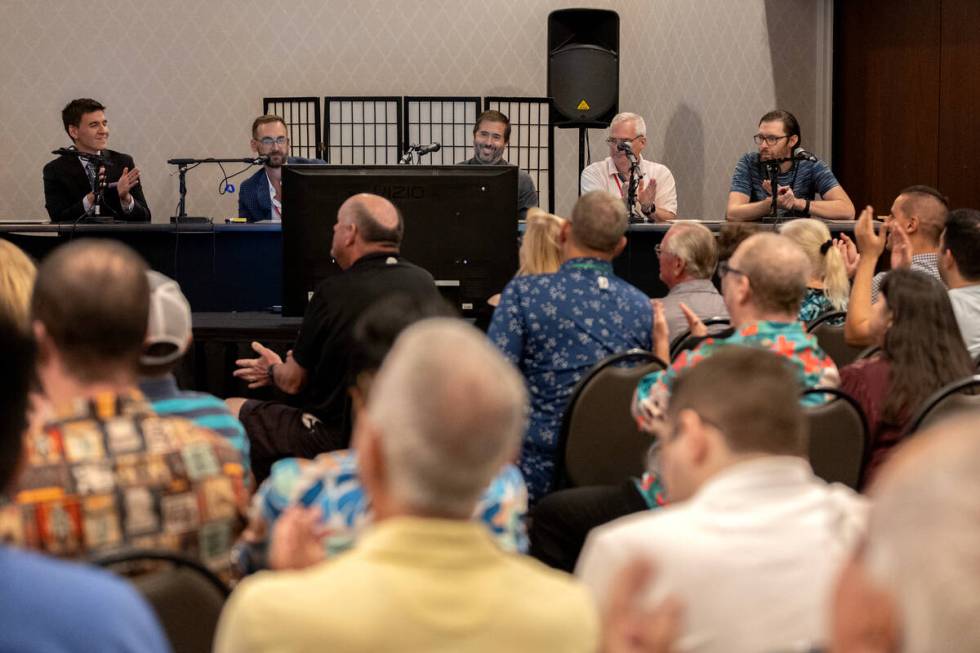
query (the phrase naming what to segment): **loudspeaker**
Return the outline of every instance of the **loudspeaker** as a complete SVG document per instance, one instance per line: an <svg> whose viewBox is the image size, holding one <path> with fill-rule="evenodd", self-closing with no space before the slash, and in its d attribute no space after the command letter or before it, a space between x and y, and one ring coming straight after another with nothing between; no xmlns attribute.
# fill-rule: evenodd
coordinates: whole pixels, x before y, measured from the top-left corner
<svg viewBox="0 0 980 653"><path fill-rule="evenodd" d="M548 17L548 63L547 72L548 94L551 98L551 122L559 128L582 127L606 127L618 112L619 86L619 16L615 11L592 9L565 9L551 12Z"/></svg>

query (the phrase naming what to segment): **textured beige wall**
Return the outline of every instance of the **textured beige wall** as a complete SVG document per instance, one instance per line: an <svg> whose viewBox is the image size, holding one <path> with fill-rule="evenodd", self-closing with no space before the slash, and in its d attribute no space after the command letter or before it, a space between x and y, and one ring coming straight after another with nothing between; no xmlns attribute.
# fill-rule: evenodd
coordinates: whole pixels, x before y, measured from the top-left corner
<svg viewBox="0 0 980 653"><path fill-rule="evenodd" d="M472 0L296 0L236 2L231 0L103 0L92 3L52 0L0 0L0 142L6 155L0 171L0 219L46 219L40 172L52 149L68 144L60 122L60 108L73 97L92 96L106 103L112 132L109 147L132 154L142 169L145 191L156 221L166 221L177 203L177 179L164 161L171 157L247 156L248 126L261 109L262 96L372 94L545 95L547 14L554 9L584 5L563 0L506 0L494 3ZM682 217L721 216L731 172L738 155L751 148L756 119L776 104L798 113L806 136L826 130L819 66L818 20L827 0L591 0L590 7L615 9L621 15L621 108L646 115L649 135L648 157L669 165L677 180ZM218 169L203 166L189 174L188 213L221 218L235 214L236 197L217 195ZM556 139L558 212L568 212L576 195L577 131L565 130ZM606 155L600 130L591 135L594 159Z"/></svg>

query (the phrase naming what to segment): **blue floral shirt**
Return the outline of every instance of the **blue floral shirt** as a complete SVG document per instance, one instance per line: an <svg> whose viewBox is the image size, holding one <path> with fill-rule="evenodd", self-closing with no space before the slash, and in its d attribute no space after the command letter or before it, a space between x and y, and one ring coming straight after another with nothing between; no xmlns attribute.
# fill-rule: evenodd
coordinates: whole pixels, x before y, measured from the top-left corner
<svg viewBox="0 0 980 653"><path fill-rule="evenodd" d="M578 258L565 262L555 274L515 277L503 291L488 332L490 339L520 370L525 378L531 399L531 415L523 443L519 465L527 483L532 504L550 491L554 474L555 456L562 417L572 390L586 372L605 357L634 348L651 350L652 310L647 295L614 275L611 263L597 258Z"/></svg>
<svg viewBox="0 0 980 653"><path fill-rule="evenodd" d="M840 309L835 308L822 289L807 288L806 292L802 301L799 313L799 318L802 323L807 324L823 314L840 310L846 310L847 306L846 304ZM831 322L831 324L838 325L843 324L844 320L839 317Z"/></svg>

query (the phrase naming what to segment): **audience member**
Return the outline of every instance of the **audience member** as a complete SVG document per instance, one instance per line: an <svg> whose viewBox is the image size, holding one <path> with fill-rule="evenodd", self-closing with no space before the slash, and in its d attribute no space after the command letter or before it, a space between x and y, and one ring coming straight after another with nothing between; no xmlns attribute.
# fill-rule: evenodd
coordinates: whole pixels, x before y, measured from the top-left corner
<svg viewBox="0 0 980 653"><path fill-rule="evenodd" d="M0 591L0 612L3 616L3 626L0 630L0 651L42 651L85 652L96 650L117 653L162 653L171 650L151 609L130 584L99 569L54 559L0 544L0 571L3 581ZM0 347L4 353L5 372L0 378L0 493L12 486L25 455L23 434L27 426L28 396L34 373L34 346L22 326L14 323L10 313L0 314ZM0 542L16 541L18 532L25 526L19 506L13 503L0 502Z"/></svg>
<svg viewBox="0 0 980 653"><path fill-rule="evenodd" d="M495 474L516 453L525 416L526 394L519 376L476 330L456 320L434 319L410 326L398 339L374 383L365 413L357 421L355 439L359 453L359 473L375 510L375 521L354 549L327 563L293 571L263 572L243 581L234 592L219 623L215 651L312 650L374 651L489 650L524 651L595 651L598 638L597 618L585 591L566 577L525 559L499 551L483 527L469 521L477 499ZM324 556L314 533L315 511L293 510L283 516L274 534L273 555L285 567L305 567Z"/></svg>
<svg viewBox="0 0 980 653"><path fill-rule="evenodd" d="M582 171L580 178L580 188L583 195L593 191L602 190L620 197L625 203L628 199L630 164L626 149L631 150L638 160L640 178L637 184L635 205L627 208L628 214L642 215L648 222L661 222L675 219L677 215L677 194L675 181L671 171L664 165L641 157L647 143L645 120L639 114L625 112L615 115L610 124L606 143L611 154L603 160L591 164Z"/></svg>
<svg viewBox="0 0 980 653"><path fill-rule="evenodd" d="M627 517L597 529L589 537L576 573L598 598L600 609L608 604L610 581L632 557L648 557L658 568L658 575L645 594L651 602L672 593L684 605L685 617L677 647L684 651L740 653L794 649L824 639L826 607L838 568L864 530L866 510L862 497L842 485L830 485L814 476L805 458L807 448L807 425L798 398L798 371L783 357L751 347L724 347L700 364L685 371L675 381L664 428L658 434L660 462L671 506Z"/></svg>
<svg viewBox="0 0 980 653"><path fill-rule="evenodd" d="M473 128L473 157L461 163L463 165L511 165L503 158L503 154L508 145L511 132L510 118L496 110L486 110L478 117ZM524 170L518 167L517 205L518 209L518 219L525 219L529 209L539 205L538 195L532 177Z"/></svg>
<svg viewBox="0 0 980 653"><path fill-rule="evenodd" d="M130 155L107 149L109 129L104 106L94 99L80 98L71 101L62 111L63 126L73 143L74 153L61 155L44 166L43 177L45 207L52 222L72 222L88 216L150 222L151 216L142 188L140 172ZM101 156L97 162L90 156ZM102 186L101 194L96 191Z"/></svg>
<svg viewBox="0 0 980 653"><path fill-rule="evenodd" d="M725 222L720 226L717 237L718 253L718 259L719 263L730 259L739 245L745 240L751 236L764 230L763 226L757 223L745 222Z"/></svg>
<svg viewBox="0 0 980 653"><path fill-rule="evenodd" d="M967 347L974 358L980 357L980 211L973 209L957 209L950 213L941 241L939 265L939 273L949 289L949 295L959 328Z"/></svg>
<svg viewBox="0 0 980 653"><path fill-rule="evenodd" d="M324 164L323 160L289 156L289 133L287 125L282 117L272 114L260 116L252 122L250 148L257 156L266 158L262 168L240 184L237 215L251 222L270 220L274 222L282 222L282 166L288 164Z"/></svg>
<svg viewBox="0 0 980 653"><path fill-rule="evenodd" d="M841 253L834 244L826 224L816 219L797 219L784 224L779 233L789 238L799 245L809 259L811 272L806 291L800 307L799 318L803 323L808 323L825 313L837 311L846 311L850 287L850 283Z"/></svg>
<svg viewBox="0 0 980 653"><path fill-rule="evenodd" d="M980 649L980 594L980 567L977 563L977 553L980 549L980 493L980 441L977 437L978 414L974 412L940 423L901 447L883 470L871 490L873 500L866 541L847 564L837 583L833 608L830 651L842 653L974 653Z"/></svg>
<svg viewBox="0 0 980 653"><path fill-rule="evenodd" d="M351 419L347 387L351 330L358 316L376 301L400 293L423 299L437 300L439 296L431 274L399 256L404 227L402 216L392 203L378 195L358 194L345 201L339 209L333 231L331 254L344 272L327 278L317 287L307 308L294 348L283 361L278 354L256 342L252 346L259 357L239 360L235 376L249 382L249 389L272 385L290 395L302 394L296 399L299 407L276 401L263 401L234 398L225 401L242 422L250 440L252 469L258 483L265 479L273 462L286 457L312 458L316 454L349 447Z"/></svg>
<svg viewBox="0 0 980 653"><path fill-rule="evenodd" d="M30 299L36 275L36 268L34 262L24 252L11 242L0 239L0 314L13 321L15 325L28 332L30 331Z"/></svg>
<svg viewBox="0 0 980 653"><path fill-rule="evenodd" d="M220 572L229 566L228 554L246 504L241 457L233 447L211 431L180 418L157 416L137 387L138 363L148 325L149 289L144 263L127 247L113 242L85 239L62 246L47 256L39 268L32 300L33 328L39 349L38 370L42 388L53 407L54 419L27 437L24 470L11 495L20 509L19 521L8 521L8 539L18 544L64 556L98 554L128 546L174 550L193 556Z"/></svg>
<svg viewBox="0 0 980 653"><path fill-rule="evenodd" d="M659 277L670 290L662 300L671 342L688 329L687 319L679 306L682 302L703 320L715 317L729 318L723 299L711 280L717 264L717 244L714 236L708 228L696 222L680 221L673 224L656 247L656 251L659 261Z"/></svg>
<svg viewBox="0 0 980 653"><path fill-rule="evenodd" d="M561 264L561 254L560 231L566 221L558 216L533 206L527 213L526 224L519 251L519 268L515 276L524 276L542 274L551 274L557 271ZM495 307L499 305L500 297L499 293L489 298L488 303Z"/></svg>
<svg viewBox="0 0 980 653"><path fill-rule="evenodd" d="M625 208L619 198L602 191L596 191L579 197L570 219L561 229L562 265L555 274L517 277L506 286L488 332L489 338L523 372L531 397L530 422L523 442L519 464L526 480L532 503L549 492L553 481L555 454L562 416L574 386L591 367L607 356L634 348L650 349L652 318L648 297L614 275L611 260L625 247L627 220Z"/></svg>
<svg viewBox="0 0 980 653"><path fill-rule="evenodd" d="M326 555L330 557L352 546L360 532L372 519L370 500L358 478L358 458L353 448L318 455L313 461L291 457L273 464L270 476L259 488L252 500L248 525L236 549L242 573L250 573L266 566L268 539L280 515L292 505L318 506L326 535L322 541ZM407 296L394 296L367 309L355 325L352 344L350 388L356 417L364 408L376 373L398 334L409 325L424 318L450 315L449 306L443 303L420 302ZM527 492L522 476L514 465L508 463L486 489L476 507L473 518L482 521L504 550L526 552L527 546L523 521L527 508Z"/></svg>
<svg viewBox="0 0 980 653"><path fill-rule="evenodd" d="M173 371L193 339L191 309L177 282L156 271L147 271L150 288L150 304L147 332L140 358L139 387L157 415L183 417L202 427L213 430L222 436L240 452L244 468L248 471L248 441L241 423L232 415L224 402L211 394L181 390L178 386Z"/></svg>
<svg viewBox="0 0 980 653"><path fill-rule="evenodd" d="M865 481L872 479L908 426L908 422L925 399L948 383L969 376L974 367L961 337L947 291L938 281L923 273L905 268L889 272L881 286L881 299L871 308L870 329L875 343L882 351L873 357L859 360L841 369L841 388L858 401L867 417L870 434L870 453L864 476ZM866 276L855 284L866 282Z"/></svg>

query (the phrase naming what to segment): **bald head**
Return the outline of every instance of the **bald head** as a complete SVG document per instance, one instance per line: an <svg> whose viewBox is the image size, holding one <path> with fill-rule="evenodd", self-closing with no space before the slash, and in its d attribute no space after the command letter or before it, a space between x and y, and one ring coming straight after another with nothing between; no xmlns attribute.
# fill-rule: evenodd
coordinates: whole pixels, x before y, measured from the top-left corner
<svg viewBox="0 0 980 653"><path fill-rule="evenodd" d="M388 200L380 196L366 193L361 193L351 197L342 204L338 212L338 221L355 225L364 243L369 244L381 244L396 248L400 247L403 234L403 222L399 210Z"/></svg>
<svg viewBox="0 0 980 653"><path fill-rule="evenodd" d="M866 568L876 583L887 590L897 604L900 635L904 651L941 651L955 653L980 650L980 594L975 590L980 584L980 495L980 440L976 431L980 415L975 411L942 422L911 440L896 453L886 466L872 489L873 503L866 553Z"/></svg>
<svg viewBox="0 0 980 653"><path fill-rule="evenodd" d="M731 267L744 273L748 279L751 289L751 301L760 312L775 313L796 316L807 286L810 273L810 264L806 255L800 247L786 236L770 233L759 233L751 236L741 243L735 251L730 261Z"/></svg>
<svg viewBox="0 0 980 653"><path fill-rule="evenodd" d="M918 229L923 239L931 245L938 246L941 235L945 227L949 212L947 199L939 191L927 186L913 186L903 190L896 199L893 209L898 209L907 218L915 218L918 222Z"/></svg>

